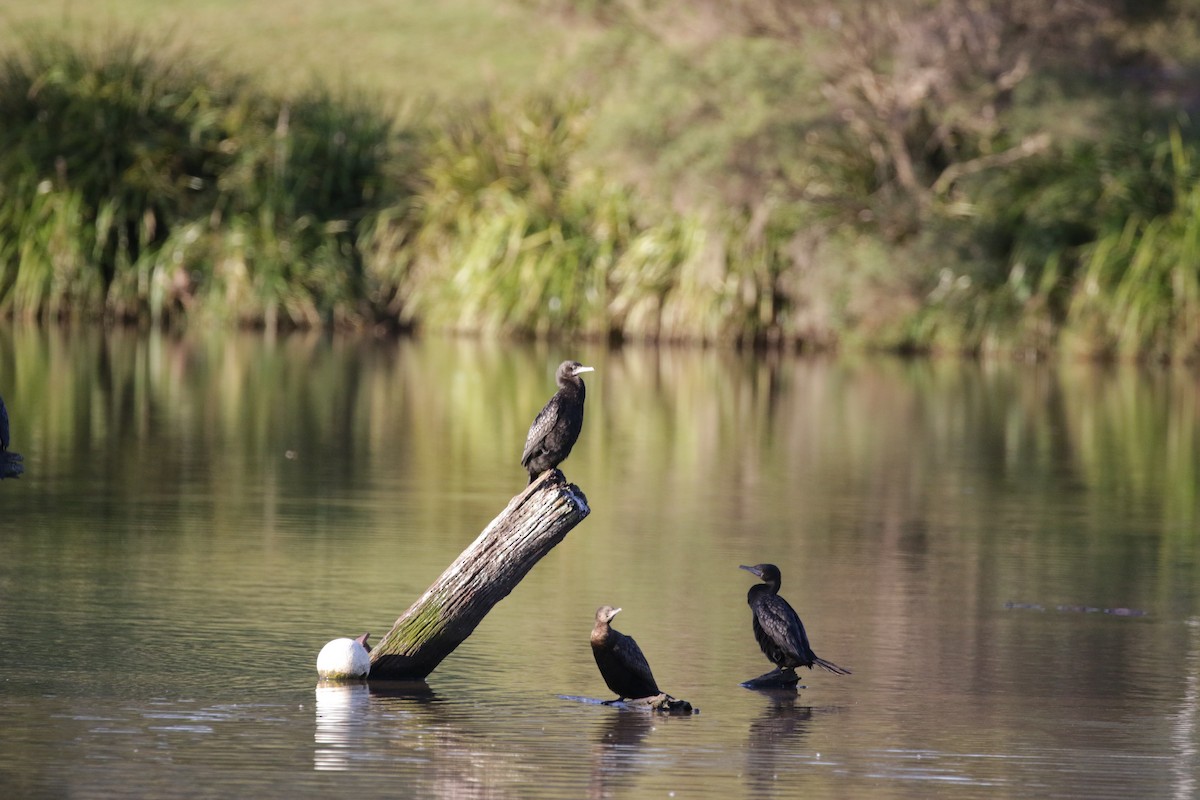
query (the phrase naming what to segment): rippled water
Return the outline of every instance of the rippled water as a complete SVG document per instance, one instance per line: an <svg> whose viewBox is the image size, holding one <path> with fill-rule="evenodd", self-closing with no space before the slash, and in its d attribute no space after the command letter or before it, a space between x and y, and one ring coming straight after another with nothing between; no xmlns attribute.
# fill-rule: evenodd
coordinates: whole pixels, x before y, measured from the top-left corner
<svg viewBox="0 0 1200 800"><path fill-rule="evenodd" d="M1188 372L870 360L823 361L701 350L514 347L438 340L379 342L317 337L169 337L0 329L0 388L12 415L12 448L25 456L26 476L0 485L0 786L12 797L403 796L426 797L1193 797L1198 795L1200 663L1200 382ZM563 471L586 492L592 512L430 677L427 685L316 687L315 654L327 639L371 630L376 639L525 483L518 457L529 420L552 390L553 367L568 354L593 365L583 439ZM820 655L855 670L849 677L807 672L800 693L747 691L737 684L770 668L754 643L744 596L753 579L737 564L774 561ZM608 697L586 643L596 606L624 606L615 626L638 639L663 687L702 709L695 717L668 717L580 701Z"/></svg>

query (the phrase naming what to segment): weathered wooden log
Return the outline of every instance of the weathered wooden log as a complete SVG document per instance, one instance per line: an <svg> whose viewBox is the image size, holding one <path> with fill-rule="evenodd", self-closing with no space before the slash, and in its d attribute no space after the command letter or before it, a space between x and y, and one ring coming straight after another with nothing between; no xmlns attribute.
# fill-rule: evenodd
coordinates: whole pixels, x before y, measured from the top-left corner
<svg viewBox="0 0 1200 800"><path fill-rule="evenodd" d="M533 566L590 513L585 496L575 485L567 483L561 472L554 468L541 475L510 503L397 621L371 653L370 680L406 681L422 680L472 632L494 605L510 593Z"/></svg>
<svg viewBox="0 0 1200 800"><path fill-rule="evenodd" d="M600 704L633 709L647 708L671 714L686 715L700 712L688 701L675 698L664 692L654 696L635 699L619 699L604 701Z"/></svg>

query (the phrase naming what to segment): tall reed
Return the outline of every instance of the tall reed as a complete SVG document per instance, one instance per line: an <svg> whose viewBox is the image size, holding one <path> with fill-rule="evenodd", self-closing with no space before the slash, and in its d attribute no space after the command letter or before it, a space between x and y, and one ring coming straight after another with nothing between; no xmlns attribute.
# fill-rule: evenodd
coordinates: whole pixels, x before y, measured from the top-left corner
<svg viewBox="0 0 1200 800"><path fill-rule="evenodd" d="M676 212L579 163L579 153L591 122L589 110L578 101L536 97L505 109L484 105L430 130L412 216L380 216L370 238L371 275L382 296L393 298L404 320L449 330L541 336L574 333L590 336L707 341L756 340L786 329L787 316L779 278L788 261L783 254L788 235L736 212L712 217Z"/></svg>
<svg viewBox="0 0 1200 800"><path fill-rule="evenodd" d="M1165 360L1193 360L1200 355L1200 184L1196 149L1184 141L1179 128L1169 133L1170 171L1174 177L1172 209L1157 215L1135 214L1122 227L1110 230L1082 250L1083 269L1070 302L1068 324L1074 344L1090 353L1108 353Z"/></svg>
<svg viewBox="0 0 1200 800"><path fill-rule="evenodd" d="M0 259L0 311L23 316L104 315L111 317L164 319L203 314L246 322L306 324L361 318L363 263L356 247L356 226L398 186L387 174L392 122L364 97L339 97L318 88L291 99L270 98L251 89L245 81L158 43L132 36L92 48L52 37L33 37L24 50L0 57Z"/></svg>
<svg viewBox="0 0 1200 800"><path fill-rule="evenodd" d="M34 318L93 317L170 323L187 319L275 326L394 324L494 334L832 345L850 341L869 346L1050 351L1065 337L1091 352L1194 359L1200 350L1200 194L1195 142L1186 126L1161 139L1137 119L1095 141L1064 144L1008 168L967 173L914 214L898 205L891 230L872 211L886 192L849 169L866 163L846 139L845 160L811 151L790 122L777 140L805 145L786 171L726 203L715 196L681 205L616 178L591 151L597 106L591 98L562 93L448 110L402 126L368 96L317 88L288 97L267 96L236 76L137 36L92 48L44 35L29 38L23 51L0 55L0 314ZM746 159L773 140L749 136Z"/></svg>

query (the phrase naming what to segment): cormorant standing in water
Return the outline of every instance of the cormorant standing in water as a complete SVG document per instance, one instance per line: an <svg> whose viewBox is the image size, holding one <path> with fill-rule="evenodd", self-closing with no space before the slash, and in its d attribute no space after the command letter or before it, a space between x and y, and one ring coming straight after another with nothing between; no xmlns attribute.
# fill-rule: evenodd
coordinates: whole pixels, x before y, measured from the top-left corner
<svg viewBox="0 0 1200 800"><path fill-rule="evenodd" d="M585 395L585 386L580 374L594 370L578 362L569 360L561 363L556 372L556 381L559 388L538 414L530 427L521 460L529 474L531 483L542 473L557 466L568 457L582 429Z"/></svg>
<svg viewBox="0 0 1200 800"><path fill-rule="evenodd" d="M781 572L774 564L760 564L755 566L739 566L759 577L763 582L752 586L748 592L747 601L753 612L753 628L755 637L765 655L782 670L793 670L797 667L804 666L811 669L814 665L837 674L851 674L848 670L819 657L812 651L803 625L798 615L786 600L778 595L781 582Z"/></svg>
<svg viewBox="0 0 1200 800"><path fill-rule="evenodd" d="M609 623L622 609L603 605L596 611L595 624L590 637L591 646L598 667L607 686L622 699L639 699L663 694L657 685L647 661L634 639L611 628Z"/></svg>
<svg viewBox="0 0 1200 800"><path fill-rule="evenodd" d="M9 450L10 442L10 430L7 410L2 398L0 398L0 480L8 478L19 478L23 471L22 461L23 457L19 454Z"/></svg>

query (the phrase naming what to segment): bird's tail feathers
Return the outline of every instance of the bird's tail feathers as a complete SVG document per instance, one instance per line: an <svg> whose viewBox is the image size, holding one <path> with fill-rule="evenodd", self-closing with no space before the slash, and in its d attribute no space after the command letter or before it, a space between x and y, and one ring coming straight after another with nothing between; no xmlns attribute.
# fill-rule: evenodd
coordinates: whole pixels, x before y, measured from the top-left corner
<svg viewBox="0 0 1200 800"><path fill-rule="evenodd" d="M839 666L822 658L814 656L814 664L829 672L842 675L847 675L852 674L850 670Z"/></svg>

